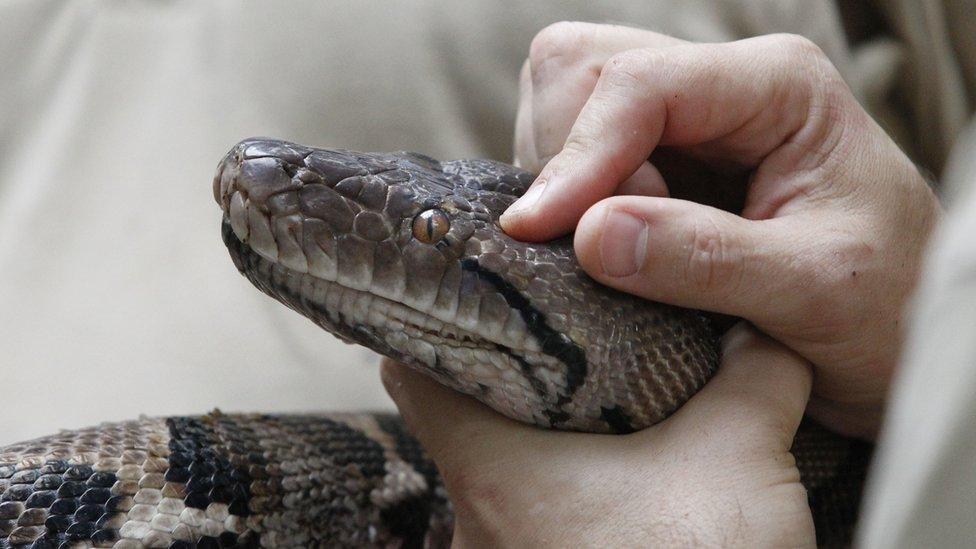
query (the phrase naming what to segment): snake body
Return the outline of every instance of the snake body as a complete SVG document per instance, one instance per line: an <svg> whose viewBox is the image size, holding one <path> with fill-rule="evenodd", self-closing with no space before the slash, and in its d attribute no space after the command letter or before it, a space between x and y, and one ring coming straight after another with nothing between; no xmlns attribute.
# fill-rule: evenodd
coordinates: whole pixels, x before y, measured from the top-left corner
<svg viewBox="0 0 976 549"><path fill-rule="evenodd" d="M569 238L541 244L514 241L497 227L498 216L531 184L533 174L489 160L438 161L415 153L371 153L317 149L271 139L250 139L237 144L220 163L212 187L223 212L222 235L235 265L255 286L347 342L361 344L404 363L514 419L547 428L602 433L629 433L665 419L705 384L718 365L718 332L707 314L638 299L596 284L578 267ZM65 433L0 449L0 547L34 544L40 548L72 541L88 545L129 547L181 545L344 546L440 546L451 539L450 505L435 469L395 416L368 414L308 416L233 415L216 412L205 416L139 420ZM821 546L849 543L871 448L863 442L838 437L805 420L792 447L810 501Z"/></svg>

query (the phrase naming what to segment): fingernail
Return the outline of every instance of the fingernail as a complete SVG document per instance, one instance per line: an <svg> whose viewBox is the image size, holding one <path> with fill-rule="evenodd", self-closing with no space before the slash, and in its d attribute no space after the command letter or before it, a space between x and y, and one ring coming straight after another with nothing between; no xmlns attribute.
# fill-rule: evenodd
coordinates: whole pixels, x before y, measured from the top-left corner
<svg viewBox="0 0 976 549"><path fill-rule="evenodd" d="M542 182L534 185L528 189L526 193L515 202L505 211L503 215L507 215L518 212L523 212L532 209L539 200L548 182Z"/></svg>
<svg viewBox="0 0 976 549"><path fill-rule="evenodd" d="M628 213L616 210L610 210L603 224L603 232L600 244L600 253L603 270L608 276L619 277L630 276L637 272L643 265L645 257L648 237L648 227L644 221Z"/></svg>

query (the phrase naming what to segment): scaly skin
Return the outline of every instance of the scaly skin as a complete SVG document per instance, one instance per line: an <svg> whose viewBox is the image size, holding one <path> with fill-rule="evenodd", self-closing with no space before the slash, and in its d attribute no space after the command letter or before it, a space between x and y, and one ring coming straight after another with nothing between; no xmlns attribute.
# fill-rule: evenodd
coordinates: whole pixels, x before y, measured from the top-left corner
<svg viewBox="0 0 976 549"><path fill-rule="evenodd" d="M400 360L518 420L549 428L596 432L629 432L659 422L692 396L713 373L717 363L717 341L707 318L701 313L637 299L594 283L577 265L569 238L544 244L521 243L506 236L495 223L499 215L532 182L532 175L497 162L474 160L441 163L412 153L373 154L336 150L317 150L274 140L248 140L235 147L222 162L214 182L214 195L225 211L224 239L238 267L255 285L338 336ZM414 217L431 209L442 213L450 229L434 241L424 242L413 236Z"/></svg>
<svg viewBox="0 0 976 549"><path fill-rule="evenodd" d="M451 510L436 470L395 416L384 414L283 415L225 414L215 411L200 417L145 418L72 431L0 448L0 547L174 547L283 547L446 546L451 538Z"/></svg>
<svg viewBox="0 0 976 549"><path fill-rule="evenodd" d="M346 341L359 343L406 363L516 419L549 428L601 432L628 432L663 420L696 392L714 372L717 360L716 337L705 314L648 302L597 285L578 268L569 240L530 245L509 239L496 225L497 216L532 182L532 175L503 164L481 160L442 162L411 153L375 154L313 149L276 140L247 140L235 146L219 165L213 191L223 210L222 236L238 269L259 288ZM0 547L101 546L105 547L280 546L442 546L451 540L451 511L435 467L396 417L372 414L312 416L227 415L216 412L205 416L143 419L73 431L0 448ZM871 447L803 422L791 448L808 494L820 545L849 544Z"/></svg>

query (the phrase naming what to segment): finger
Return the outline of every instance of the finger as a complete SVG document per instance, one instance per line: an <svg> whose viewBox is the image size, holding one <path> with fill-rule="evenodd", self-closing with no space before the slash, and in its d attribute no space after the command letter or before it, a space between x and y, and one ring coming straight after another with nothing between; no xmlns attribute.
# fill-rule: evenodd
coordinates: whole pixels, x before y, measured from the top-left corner
<svg viewBox="0 0 976 549"><path fill-rule="evenodd" d="M381 377L387 391L396 404L407 426L436 463L445 471L465 471L470 464L489 463L496 456L517 456L528 441L533 439L543 432L504 417L474 399L447 388L426 376L384 357L381 367Z"/></svg>
<svg viewBox="0 0 976 549"><path fill-rule="evenodd" d="M584 210L613 193L618 185L632 175L659 144L700 150L706 144L709 158L755 167L782 144L784 148L776 160L779 166L766 167L774 174L812 165L801 161L804 155L832 150L826 143L837 139L836 131L823 129L843 126L822 112L838 113L836 94L823 91L844 86L824 83L839 80L829 63L814 57L807 42L792 38L763 37L731 43L674 46L664 50L640 49L617 54L604 66L595 89L574 124L562 150L545 167L531 189L501 216L502 227L513 237L526 240L547 240L572 231Z"/></svg>
<svg viewBox="0 0 976 549"><path fill-rule="evenodd" d="M742 317L761 325L768 325L787 312L798 310L821 290L822 283L815 278L822 269L808 268L818 258L815 249L805 254L796 254L805 244L803 225L797 220L747 220L719 209L681 200L662 198L620 196L606 199L591 208L580 221L574 239L575 252L583 269L598 282L652 300ZM806 289L797 293L797 287Z"/></svg>
<svg viewBox="0 0 976 549"><path fill-rule="evenodd" d="M746 436L756 441L766 441L775 445L778 450L788 449L794 438L809 398L812 382L812 368L808 362L788 348L766 336L744 322L740 322L727 333L723 340L723 358L716 375L669 420L676 431L697 432L705 430L735 437Z"/></svg>
<svg viewBox="0 0 976 549"><path fill-rule="evenodd" d="M514 165L535 173L542 168L539 164L534 141L534 134L532 128L532 94L533 94L529 63L527 59L523 64L520 74L519 83L519 106L516 114L513 155L514 159Z"/></svg>
<svg viewBox="0 0 976 549"><path fill-rule="evenodd" d="M637 48L661 48L688 43L682 40L654 32L620 26L577 22L563 22L551 25L538 33L531 43L529 57L533 90L532 101L532 127L538 160L544 163L561 150L576 118L595 87L602 67L616 53ZM532 168L534 172L542 168L541 164Z"/></svg>
<svg viewBox="0 0 976 549"><path fill-rule="evenodd" d="M665 197L669 196L668 188L661 174L653 164L645 161L638 170L618 187L615 194L622 195L660 197Z"/></svg>

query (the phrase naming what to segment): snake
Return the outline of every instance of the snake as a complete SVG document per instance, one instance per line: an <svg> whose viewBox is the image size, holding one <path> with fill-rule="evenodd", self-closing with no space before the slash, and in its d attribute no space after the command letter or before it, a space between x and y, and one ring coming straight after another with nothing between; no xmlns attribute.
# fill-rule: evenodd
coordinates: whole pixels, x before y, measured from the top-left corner
<svg viewBox="0 0 976 549"><path fill-rule="evenodd" d="M575 258L571 236L544 243L519 242L504 233L498 217L532 184L535 175L516 167L487 159L440 161L415 152L371 153L310 147L276 139L254 138L237 143L221 160L211 184L221 211L221 235L235 267L257 288L347 343L362 345L402 363L512 419L547 429L623 436L664 421L706 384L718 368L722 321L708 313L645 300L603 286L586 275ZM453 526L452 505L437 468L397 415L389 413L260 414L212 412L194 416L148 417L68 431L0 448L0 547L437 547L449 545ZM864 441L842 437L804 418L791 449L813 514L818 546L842 546L850 544L872 447Z"/></svg>

